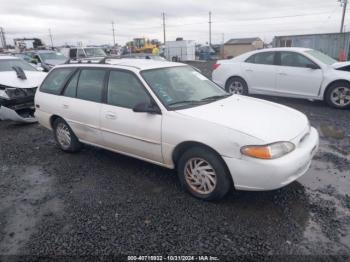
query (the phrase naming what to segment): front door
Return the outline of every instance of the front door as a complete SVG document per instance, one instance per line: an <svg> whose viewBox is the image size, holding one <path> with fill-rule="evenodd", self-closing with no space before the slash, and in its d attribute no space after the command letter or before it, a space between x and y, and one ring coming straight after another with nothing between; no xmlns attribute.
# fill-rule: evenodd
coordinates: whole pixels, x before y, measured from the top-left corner
<svg viewBox="0 0 350 262"><path fill-rule="evenodd" d="M317 97L323 80L323 73L321 68L312 61L306 57L301 54L294 52L280 52L279 55L280 66L278 66L276 78L276 94L289 96L296 97Z"/></svg>
<svg viewBox="0 0 350 262"><path fill-rule="evenodd" d="M111 70L108 82L106 98L106 103L102 105L101 114L101 129L103 136L104 146L125 154L161 163L163 162L161 147L161 132L162 114L137 113L132 110L137 104L144 103L150 104L152 100L148 92L144 87L136 75L131 72L122 70Z"/></svg>

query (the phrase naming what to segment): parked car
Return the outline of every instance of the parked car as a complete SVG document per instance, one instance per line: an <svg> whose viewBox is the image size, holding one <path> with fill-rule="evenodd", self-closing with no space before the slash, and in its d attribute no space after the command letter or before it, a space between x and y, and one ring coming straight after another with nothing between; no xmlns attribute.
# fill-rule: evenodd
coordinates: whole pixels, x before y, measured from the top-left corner
<svg viewBox="0 0 350 262"><path fill-rule="evenodd" d="M46 75L46 73L41 72L35 68L35 67L21 59L13 56L0 56L0 120L10 120L29 123L36 122L34 115L34 96L37 88Z"/></svg>
<svg viewBox="0 0 350 262"><path fill-rule="evenodd" d="M120 56L120 58L133 59L146 59L162 61L168 61L165 58L160 56L151 54L143 53L133 53L129 54L125 54Z"/></svg>
<svg viewBox="0 0 350 262"><path fill-rule="evenodd" d="M73 62L91 62L96 63L107 56L105 52L102 48L96 47L71 47L69 48L64 48L60 49L61 52Z"/></svg>
<svg viewBox="0 0 350 262"><path fill-rule="evenodd" d="M35 67L40 71L44 71L44 69L39 63L38 65L38 61L32 57L26 54L22 53L16 53L12 55L16 57L17 57L31 64Z"/></svg>
<svg viewBox="0 0 350 262"><path fill-rule="evenodd" d="M336 108L343 109L350 107L350 62L339 63L332 58L318 51L304 48L274 48L250 52L229 60L223 60L219 61L214 65L214 69L212 77L214 81L228 92L245 95L250 94L259 94L318 100L324 100L331 106Z"/></svg>
<svg viewBox="0 0 350 262"><path fill-rule="evenodd" d="M62 53L54 51L46 50L41 50L33 52L32 51L27 54L31 56L36 64L41 66L44 70L46 72L50 71L53 67L57 65L63 64L69 59L62 54Z"/></svg>
<svg viewBox="0 0 350 262"><path fill-rule="evenodd" d="M171 169L177 168L180 181L193 196L206 200L220 199L231 189L252 191L273 190L287 185L305 174L318 147L319 140L318 133L310 124L305 115L293 109L277 104L253 98L228 94L193 68L183 64L148 60L126 59L109 59L109 64L74 64L58 66L50 72L40 87L35 97L36 115L41 125L53 130L54 136L59 146L63 151L72 152L78 151L83 143L92 145L150 162Z"/></svg>

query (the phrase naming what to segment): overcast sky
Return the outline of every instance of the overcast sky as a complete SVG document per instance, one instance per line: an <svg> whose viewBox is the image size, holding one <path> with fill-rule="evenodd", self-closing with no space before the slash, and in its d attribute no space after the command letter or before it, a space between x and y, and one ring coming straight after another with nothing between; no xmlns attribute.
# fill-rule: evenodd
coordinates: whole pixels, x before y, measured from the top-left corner
<svg viewBox="0 0 350 262"><path fill-rule="evenodd" d="M75 44L80 40L84 44L113 44L111 21L116 23L116 39L120 45L136 37L144 37L163 40L161 12L166 12L167 40L174 40L178 37L203 43L208 42L208 12L212 11L212 43L222 43L223 39L258 36L268 42L276 35L330 32L339 32L342 8L336 0L195 0L123 0L29 0L1 0L0 7L0 27L4 28L8 43L13 44L12 39L18 37L40 37L45 43L50 44L48 29L52 30L54 45ZM350 30L350 19L347 18L345 23Z"/></svg>

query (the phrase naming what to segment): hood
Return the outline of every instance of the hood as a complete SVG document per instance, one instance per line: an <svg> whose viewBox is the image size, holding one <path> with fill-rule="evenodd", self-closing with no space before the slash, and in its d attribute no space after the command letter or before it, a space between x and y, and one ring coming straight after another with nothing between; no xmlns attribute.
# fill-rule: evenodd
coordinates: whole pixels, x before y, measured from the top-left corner
<svg viewBox="0 0 350 262"><path fill-rule="evenodd" d="M47 59L49 60L45 60L44 63L50 65L54 65L52 66L63 64L67 61L65 60L61 60Z"/></svg>
<svg viewBox="0 0 350 262"><path fill-rule="evenodd" d="M193 108L177 111L177 113L190 117L197 118L217 124L238 131L264 141L265 144L282 141L290 141L302 133L308 127L308 120L306 116L300 112L285 106L270 102L258 99L243 96L233 95L232 97L209 104Z"/></svg>
<svg viewBox="0 0 350 262"><path fill-rule="evenodd" d="M46 73L35 71L24 71L26 75L27 79L23 80L17 77L17 75L15 71L14 70L12 71L0 72L0 85L2 85L17 88L29 88L38 87L46 76Z"/></svg>
<svg viewBox="0 0 350 262"><path fill-rule="evenodd" d="M346 61L348 62L338 62L331 65L331 67L333 67L335 69L339 69L345 67L350 66L350 61Z"/></svg>

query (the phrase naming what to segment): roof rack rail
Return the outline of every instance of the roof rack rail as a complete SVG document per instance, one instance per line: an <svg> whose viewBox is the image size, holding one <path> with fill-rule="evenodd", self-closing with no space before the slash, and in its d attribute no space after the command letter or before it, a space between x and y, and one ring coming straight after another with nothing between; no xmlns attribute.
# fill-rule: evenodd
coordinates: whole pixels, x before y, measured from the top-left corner
<svg viewBox="0 0 350 262"><path fill-rule="evenodd" d="M72 59L68 59L64 64L90 64L94 63L96 64L100 64L101 62L104 58L103 59L97 62L93 62L90 60L73 60L72 62Z"/></svg>
<svg viewBox="0 0 350 262"><path fill-rule="evenodd" d="M120 59L120 56L107 56L105 57L98 62L100 64L106 64L106 60L109 59Z"/></svg>

